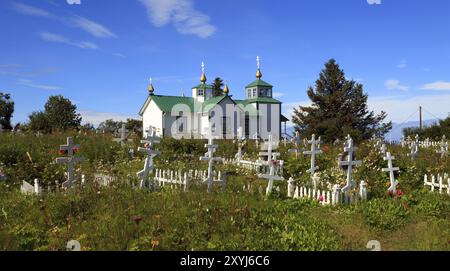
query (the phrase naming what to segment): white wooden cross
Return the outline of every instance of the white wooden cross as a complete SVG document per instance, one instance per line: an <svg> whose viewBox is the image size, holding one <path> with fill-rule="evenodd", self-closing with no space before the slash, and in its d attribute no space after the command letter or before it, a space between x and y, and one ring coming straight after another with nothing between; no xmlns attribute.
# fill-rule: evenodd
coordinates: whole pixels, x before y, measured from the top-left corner
<svg viewBox="0 0 450 271"><path fill-rule="evenodd" d="M273 186L273 182L276 180L284 180L284 178L275 174L275 170L276 166L280 161L277 161L276 158L279 154L280 153L274 153L272 148L273 144L272 137L273 136L269 135L267 146L268 144L268 147L267 152L260 152L260 156L264 156L267 155L268 159L268 161L260 161L261 164L269 167L269 174L258 174L259 179L260 178L267 179L268 181L268 185L266 189L266 195L270 194L272 192Z"/></svg>
<svg viewBox="0 0 450 271"><path fill-rule="evenodd" d="M349 192L351 189L354 183L352 175L353 171L353 166L361 165L363 161L353 160L353 156L355 149L353 145L353 141L351 137L349 137L347 141L346 145L344 148L344 152L348 152L347 161L339 161L339 166L348 166L347 171L347 177L346 184L342 189L343 192Z"/></svg>
<svg viewBox="0 0 450 271"><path fill-rule="evenodd" d="M439 154L441 154L441 158L443 158L447 156L449 152L449 148L448 143L446 140L445 134L444 136L443 134L442 140L440 144L440 150L436 152Z"/></svg>
<svg viewBox="0 0 450 271"><path fill-rule="evenodd" d="M126 126L124 122L122 125L122 128L120 130L121 136L120 140L121 144L121 146L124 146L126 142L127 138L127 134L128 130L127 131Z"/></svg>
<svg viewBox="0 0 450 271"><path fill-rule="evenodd" d="M387 150L386 144L383 143L380 149L381 154L384 155L386 154Z"/></svg>
<svg viewBox="0 0 450 271"><path fill-rule="evenodd" d="M205 144L205 148L209 149L208 150L205 154L204 156L200 157L200 161L208 161L208 169L207 178L203 181L207 183L207 191L210 192L213 184L214 183L213 168L213 164L215 161L218 162L223 162L223 159L220 157L214 157L214 153L218 147L218 145L214 144L211 129L209 129L208 134L208 144Z"/></svg>
<svg viewBox="0 0 450 271"><path fill-rule="evenodd" d="M78 144L74 145L74 141L72 137L67 137L67 144L65 145L61 145L60 147L60 151L63 151L67 153L67 157L60 157L56 158L56 162L59 164L67 164L67 181L62 184L63 188L70 188L75 180L74 165L75 163L79 163L82 159L81 157L74 157L74 151L76 152L80 147Z"/></svg>
<svg viewBox="0 0 450 271"><path fill-rule="evenodd" d="M158 143L160 142L160 138L156 136L156 131L151 127L145 132L147 132L147 136L145 140L141 140L141 143L145 144L145 148L139 147L138 150L140 152L144 152L147 156L145 160L144 166L143 170L142 170L136 173L140 179L140 183L139 188L142 189L144 188L149 174L153 171L154 167L153 159L160 154L160 152L153 150L154 144Z"/></svg>
<svg viewBox="0 0 450 271"><path fill-rule="evenodd" d="M298 131L297 132L296 130L295 135L294 141L295 147L294 149L288 149L288 152L294 152L296 156L297 159L298 157L298 153L301 152L301 140L300 135Z"/></svg>
<svg viewBox="0 0 450 271"><path fill-rule="evenodd" d="M407 155L410 156L413 161L418 154L419 150L419 136L417 135L415 136L415 140L412 144L411 142L410 148L411 152Z"/></svg>
<svg viewBox="0 0 450 271"><path fill-rule="evenodd" d="M242 148L246 143L245 137L243 135L243 131L242 127L239 127L237 132L238 148L238 152L235 156L235 157L238 162L242 160Z"/></svg>
<svg viewBox="0 0 450 271"><path fill-rule="evenodd" d="M394 172L401 170L397 167L393 167L393 162L391 161L395 160L395 157L390 155L392 154L390 152L386 152L386 157L382 158L386 161L388 161L388 168L383 168L382 171L385 172L389 172L390 178L390 182L391 184L389 188L388 187L388 191L395 193L396 191L396 186L398 185L398 181L395 179Z"/></svg>
<svg viewBox="0 0 450 271"><path fill-rule="evenodd" d="M309 151L304 151L303 153L306 155L311 155L311 162L310 169L306 170L312 175L310 176L313 176L315 172L319 167L317 166L315 166L315 160L316 154L322 154L322 152L319 147L317 150L317 145L320 144L320 141L316 141L315 136L315 134L313 134L311 140L308 140L308 143L311 144L311 150Z"/></svg>

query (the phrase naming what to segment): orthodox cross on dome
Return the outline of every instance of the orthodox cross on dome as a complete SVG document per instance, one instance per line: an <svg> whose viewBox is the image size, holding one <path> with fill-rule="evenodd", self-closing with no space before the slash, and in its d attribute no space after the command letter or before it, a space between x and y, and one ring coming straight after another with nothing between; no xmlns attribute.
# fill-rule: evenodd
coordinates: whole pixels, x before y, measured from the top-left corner
<svg viewBox="0 0 450 271"><path fill-rule="evenodd" d="M201 66L202 68L202 74L200 79L201 83L205 84L207 80L205 73L205 65L203 61L202 62Z"/></svg>
<svg viewBox="0 0 450 271"><path fill-rule="evenodd" d="M353 156L355 149L353 143L352 137L348 137L347 143L345 144L344 151L348 153L347 157L347 161L339 161L339 166L347 166L347 177L346 184L342 189L343 192L349 192L352 187L354 182L353 179L352 175L353 171L353 166L361 165L362 161L357 160L353 160Z"/></svg>
<svg viewBox="0 0 450 271"><path fill-rule="evenodd" d="M149 90L148 88L150 95L153 95L154 93L154 87L152 83L152 81L153 81L151 77L149 79Z"/></svg>
<svg viewBox="0 0 450 271"><path fill-rule="evenodd" d="M393 155L392 157L390 152L387 152L385 157L382 158L386 161L388 161L388 168L383 168L382 171L385 172L389 172L390 178L390 182L391 184L389 188L388 189L389 192L395 193L396 191L396 186L398 185L398 181L395 179L394 172L401 170L397 167L393 167L393 165L392 161L396 159L395 158Z"/></svg>
<svg viewBox="0 0 450 271"><path fill-rule="evenodd" d="M260 58L261 57L257 56L257 72L256 76L259 80L262 76L262 74L260 70Z"/></svg>

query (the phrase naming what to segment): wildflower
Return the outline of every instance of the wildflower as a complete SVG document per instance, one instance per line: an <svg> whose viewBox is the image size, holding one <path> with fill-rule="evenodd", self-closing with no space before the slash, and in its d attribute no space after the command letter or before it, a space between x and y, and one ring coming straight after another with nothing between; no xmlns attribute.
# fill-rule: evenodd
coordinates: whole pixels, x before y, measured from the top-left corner
<svg viewBox="0 0 450 271"><path fill-rule="evenodd" d="M59 150L58 153L59 155L63 155L67 152L64 150Z"/></svg>
<svg viewBox="0 0 450 271"><path fill-rule="evenodd" d="M157 240L153 240L151 241L152 249L154 249L159 246L159 241Z"/></svg>
<svg viewBox="0 0 450 271"><path fill-rule="evenodd" d="M323 195L320 195L319 197L319 201L322 202L324 201L324 199Z"/></svg>
<svg viewBox="0 0 450 271"><path fill-rule="evenodd" d="M138 216L134 216L133 219L136 224L139 224L141 222L142 218L143 217Z"/></svg>

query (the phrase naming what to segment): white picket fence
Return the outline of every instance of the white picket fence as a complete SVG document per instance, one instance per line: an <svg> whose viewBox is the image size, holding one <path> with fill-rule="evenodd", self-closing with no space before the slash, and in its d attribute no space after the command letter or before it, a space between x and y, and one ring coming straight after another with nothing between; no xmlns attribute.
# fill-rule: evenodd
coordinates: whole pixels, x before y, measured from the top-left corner
<svg viewBox="0 0 450 271"><path fill-rule="evenodd" d="M259 172L260 168L262 165L257 161L251 161L235 159L224 159L224 164L234 165L244 169L247 169L252 171Z"/></svg>
<svg viewBox="0 0 450 271"><path fill-rule="evenodd" d="M198 170L190 170L187 172L185 172L170 170L155 169L154 174L154 179L160 187L168 185L172 188L182 188L186 191L191 184L196 183L200 183L207 178L208 174L206 170L202 171ZM218 183L224 185L226 181L224 175L219 171L213 171L213 175L214 183Z"/></svg>
<svg viewBox="0 0 450 271"><path fill-rule="evenodd" d="M437 179L435 175L431 175L431 181L429 181L428 175L424 175L424 186L430 186L430 192L434 192L436 188L440 193L444 193L442 192L446 190L447 194L450 195L450 179L448 175L449 174L444 174L443 176L439 174L437 175Z"/></svg>
<svg viewBox="0 0 450 271"><path fill-rule="evenodd" d="M297 186L293 184L292 177L288 182L288 196L295 199L300 198L304 198L312 200L317 200L323 205L351 204L360 201L367 201L367 188L366 183L362 181L359 186L358 194L352 193L346 193L342 191L339 185L334 185L332 191L316 189L304 186Z"/></svg>

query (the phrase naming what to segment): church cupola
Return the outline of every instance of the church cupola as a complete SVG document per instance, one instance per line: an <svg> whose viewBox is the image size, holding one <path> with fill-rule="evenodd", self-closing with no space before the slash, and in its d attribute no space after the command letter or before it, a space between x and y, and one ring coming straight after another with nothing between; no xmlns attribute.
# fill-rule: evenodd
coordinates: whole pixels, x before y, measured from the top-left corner
<svg viewBox="0 0 450 271"><path fill-rule="evenodd" d="M266 82L261 79L262 78L262 74L260 64L260 60L259 55L256 60L257 60L257 65L256 80L246 86L246 99L254 99L262 97L267 97L272 98L272 92L273 86Z"/></svg>
<svg viewBox="0 0 450 271"><path fill-rule="evenodd" d="M153 96L154 94L154 88L152 82L152 78L150 78L149 83L148 92L149 90L149 95Z"/></svg>
<svg viewBox="0 0 450 271"><path fill-rule="evenodd" d="M226 82L223 92L225 96L229 96L229 89L227 84Z"/></svg>
<svg viewBox="0 0 450 271"><path fill-rule="evenodd" d="M213 96L213 86L206 84L207 80L205 72L205 65L202 61L202 74L200 78L200 84L192 88L192 97L196 99L199 102L203 102Z"/></svg>

